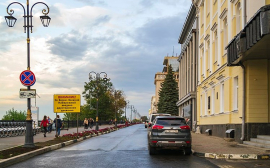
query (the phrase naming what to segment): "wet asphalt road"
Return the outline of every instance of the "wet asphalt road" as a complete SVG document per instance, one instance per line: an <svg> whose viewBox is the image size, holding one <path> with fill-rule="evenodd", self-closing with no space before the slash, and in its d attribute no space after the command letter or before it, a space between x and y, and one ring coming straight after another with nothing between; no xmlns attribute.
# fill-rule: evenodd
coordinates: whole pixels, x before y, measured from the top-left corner
<svg viewBox="0 0 270 168"><path fill-rule="evenodd" d="M191 156L185 156L182 152L162 151L157 155L151 157L148 153L147 142L147 129L145 129L143 124L140 124L129 127L107 134L91 138L64 148L41 155L35 157L24 162L12 166L10 167L31 168L70 168L109 168L139 168L137 167L146 168L172 168L176 167L187 168L212 168L219 167L205 159L190 155Z"/></svg>

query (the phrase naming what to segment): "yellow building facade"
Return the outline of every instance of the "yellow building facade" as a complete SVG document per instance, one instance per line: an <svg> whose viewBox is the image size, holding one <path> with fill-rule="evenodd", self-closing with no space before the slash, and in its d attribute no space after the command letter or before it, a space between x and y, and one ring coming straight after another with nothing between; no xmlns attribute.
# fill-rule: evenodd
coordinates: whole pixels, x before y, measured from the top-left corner
<svg viewBox="0 0 270 168"><path fill-rule="evenodd" d="M200 126L201 132L211 128L213 135L222 137L226 136L226 130L233 129L235 140L240 142L256 136L256 129L263 134L270 134L269 130L270 112L270 62L267 53L260 54L264 56L256 57L260 48L257 44L249 45L250 49L243 50L243 53L232 55L233 51L237 52L243 46L238 46L236 41L234 47L231 42L245 37L247 41L243 42L244 45L248 44L249 37L247 31L260 30L258 21L254 24L247 28L249 24L253 23L255 14L262 16L260 12L260 8L266 5L270 4L270 0L193 0L192 2L196 6L198 21L199 36L198 43L198 79L196 96L197 106L197 126ZM261 42L262 46L268 42L268 36L261 36ZM249 36L255 36L254 33ZM238 57L232 61L232 58Z"/></svg>

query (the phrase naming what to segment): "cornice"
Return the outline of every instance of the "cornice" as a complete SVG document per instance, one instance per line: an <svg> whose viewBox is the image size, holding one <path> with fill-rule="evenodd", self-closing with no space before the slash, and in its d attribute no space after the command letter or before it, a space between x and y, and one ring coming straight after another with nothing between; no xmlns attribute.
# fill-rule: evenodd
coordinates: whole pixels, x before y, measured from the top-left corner
<svg viewBox="0 0 270 168"><path fill-rule="evenodd" d="M207 34L204 39L206 42L209 38L210 36L211 35Z"/></svg>
<svg viewBox="0 0 270 168"><path fill-rule="evenodd" d="M228 10L226 7L222 12L219 17L221 19L223 19Z"/></svg>
<svg viewBox="0 0 270 168"><path fill-rule="evenodd" d="M196 9L194 5L191 5L190 9L185 21L183 28L179 37L178 42L179 44L183 44L185 41L189 32L191 31L194 23L196 19Z"/></svg>
<svg viewBox="0 0 270 168"><path fill-rule="evenodd" d="M180 106L185 103L191 99L195 99L196 97L196 92L191 92L187 94L183 97L181 98L180 99L176 104L178 106Z"/></svg>
<svg viewBox="0 0 270 168"><path fill-rule="evenodd" d="M212 27L211 30L212 31L214 31L217 27L217 23L215 22Z"/></svg>
<svg viewBox="0 0 270 168"><path fill-rule="evenodd" d="M204 1L206 0L201 0L200 4L198 5L200 6L204 6Z"/></svg>
<svg viewBox="0 0 270 168"><path fill-rule="evenodd" d="M199 47L200 48L202 48L204 45L204 43L202 42Z"/></svg>
<svg viewBox="0 0 270 168"><path fill-rule="evenodd" d="M216 78L216 79L220 81L223 79L224 79L225 76L222 74L220 75Z"/></svg>

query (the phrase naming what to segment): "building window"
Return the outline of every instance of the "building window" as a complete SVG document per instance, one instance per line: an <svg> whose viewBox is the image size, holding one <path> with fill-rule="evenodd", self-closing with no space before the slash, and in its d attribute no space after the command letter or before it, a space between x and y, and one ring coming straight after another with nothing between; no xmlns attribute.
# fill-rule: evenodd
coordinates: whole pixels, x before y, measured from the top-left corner
<svg viewBox="0 0 270 168"><path fill-rule="evenodd" d="M224 83L221 84L220 93L220 112L223 113L224 111Z"/></svg>
<svg viewBox="0 0 270 168"><path fill-rule="evenodd" d="M207 17L210 12L210 8L211 4L210 6L210 0L207 0L207 4L206 5L207 10L206 13L207 11L206 16L207 14Z"/></svg>
<svg viewBox="0 0 270 168"><path fill-rule="evenodd" d="M215 51L214 55L215 53L214 60L215 58L214 62L216 62L218 57L218 38L217 29L214 33L214 37L215 47Z"/></svg>
<svg viewBox="0 0 270 168"><path fill-rule="evenodd" d="M234 88L234 93L233 98L234 96L233 100L233 104L234 110L238 110L238 77L234 77L234 86L233 90Z"/></svg>
<svg viewBox="0 0 270 168"><path fill-rule="evenodd" d="M210 39L207 43L207 59L208 63L207 64L207 68L210 69Z"/></svg>
<svg viewBox="0 0 270 168"><path fill-rule="evenodd" d="M213 115L215 112L215 97L214 99L215 95L215 90L213 87L212 94L212 104L211 102L212 106L211 111Z"/></svg>
<svg viewBox="0 0 270 168"><path fill-rule="evenodd" d="M204 52L204 48L201 49L202 65L202 74L206 73L205 72L205 63Z"/></svg>
<svg viewBox="0 0 270 168"><path fill-rule="evenodd" d="M223 50L225 50L226 45L227 47L228 39L228 28L227 17L225 17L223 21L223 36L224 34L223 43Z"/></svg>
<svg viewBox="0 0 270 168"><path fill-rule="evenodd" d="M201 94L200 99L200 116L202 116L203 112L203 106L202 108L203 103L203 99Z"/></svg>
<svg viewBox="0 0 270 168"><path fill-rule="evenodd" d="M204 23L204 7L202 5L201 10L201 25L205 24Z"/></svg>
<svg viewBox="0 0 270 168"><path fill-rule="evenodd" d="M236 7L236 33L237 35L240 31L240 24L241 26L240 18L241 16L240 15L241 11L240 13L241 3L239 2Z"/></svg>
<svg viewBox="0 0 270 168"><path fill-rule="evenodd" d="M207 91L205 94L205 107L204 105L205 109L205 115L207 115L207 110L208 112L207 107L207 99L208 101L207 96Z"/></svg>
<svg viewBox="0 0 270 168"><path fill-rule="evenodd" d="M209 95L208 98L208 110L210 110L211 103L210 102L211 99Z"/></svg>

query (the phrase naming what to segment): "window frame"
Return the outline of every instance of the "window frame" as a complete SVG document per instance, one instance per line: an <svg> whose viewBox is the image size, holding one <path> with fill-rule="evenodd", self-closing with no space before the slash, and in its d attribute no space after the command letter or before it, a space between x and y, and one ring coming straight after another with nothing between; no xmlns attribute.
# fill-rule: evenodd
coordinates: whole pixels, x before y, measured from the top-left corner
<svg viewBox="0 0 270 168"><path fill-rule="evenodd" d="M234 76L234 82L233 91L234 89L233 98L233 110L236 111L238 110L239 106L238 107L239 99L238 100L239 92L239 79L237 75L235 78Z"/></svg>

